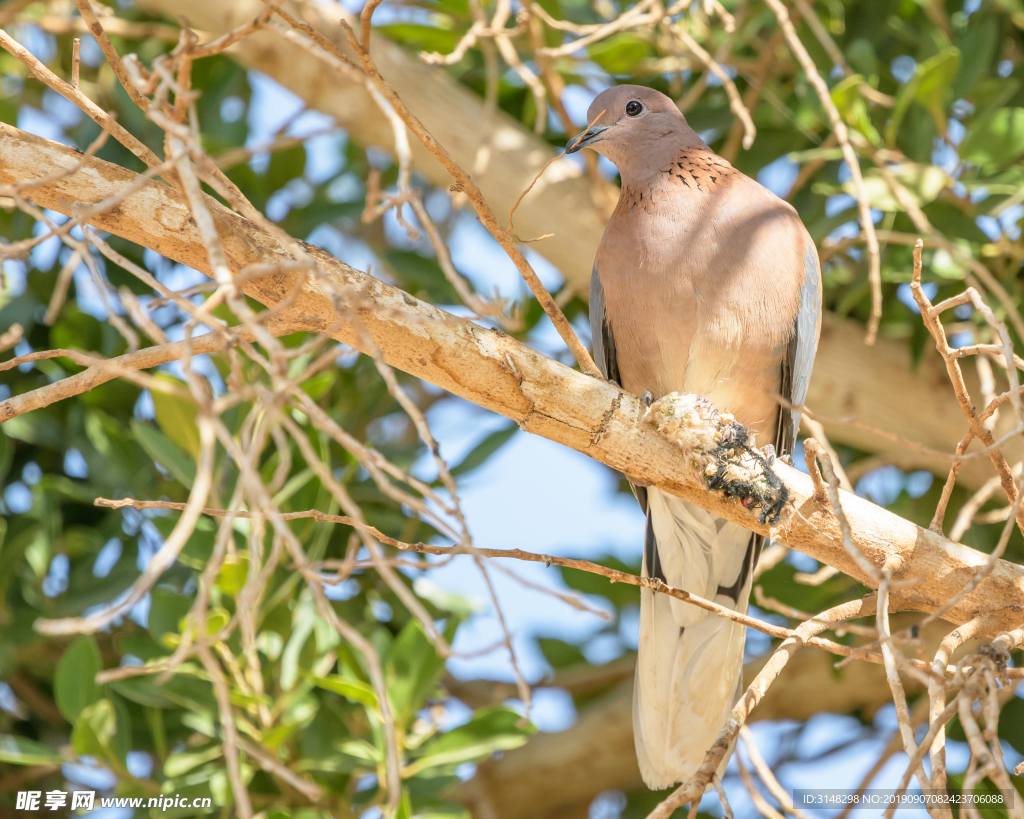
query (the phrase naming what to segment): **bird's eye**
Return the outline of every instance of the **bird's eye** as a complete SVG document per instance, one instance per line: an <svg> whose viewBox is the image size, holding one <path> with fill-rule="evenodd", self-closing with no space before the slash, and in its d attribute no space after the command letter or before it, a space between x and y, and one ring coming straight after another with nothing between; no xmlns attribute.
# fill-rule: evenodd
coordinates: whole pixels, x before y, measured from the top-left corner
<svg viewBox="0 0 1024 819"><path fill-rule="evenodd" d="M631 100L626 104L625 111L627 116L634 117L638 116L643 112L643 104L637 100Z"/></svg>

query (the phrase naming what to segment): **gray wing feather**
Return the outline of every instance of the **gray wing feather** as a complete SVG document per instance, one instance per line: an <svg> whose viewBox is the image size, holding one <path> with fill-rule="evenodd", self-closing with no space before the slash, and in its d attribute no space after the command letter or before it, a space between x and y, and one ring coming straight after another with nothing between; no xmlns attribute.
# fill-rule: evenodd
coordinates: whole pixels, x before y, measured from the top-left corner
<svg viewBox="0 0 1024 819"><path fill-rule="evenodd" d="M794 405L802 405L806 398L820 331L821 285L817 254L813 243L808 236L805 258L805 277L801 292L801 303L787 357L783 369L782 393ZM780 412L780 423L776 445L780 455L791 453L795 442L801 414L783 407Z"/></svg>
<svg viewBox="0 0 1024 819"><path fill-rule="evenodd" d="M589 314L592 333L592 351L595 362L605 378L619 386L621 385L614 340L605 307L603 287L595 264L592 274L590 292ZM646 488L631 483L632 489L644 513L648 512ZM649 551L654 549L653 530L648 519L646 541ZM656 553L650 551L647 566L659 571Z"/></svg>
<svg viewBox="0 0 1024 819"><path fill-rule="evenodd" d="M592 333L593 354L595 361L605 378L617 384L621 384L617 363L615 345L605 308L603 287L595 264L592 274L590 290L590 321Z"/></svg>

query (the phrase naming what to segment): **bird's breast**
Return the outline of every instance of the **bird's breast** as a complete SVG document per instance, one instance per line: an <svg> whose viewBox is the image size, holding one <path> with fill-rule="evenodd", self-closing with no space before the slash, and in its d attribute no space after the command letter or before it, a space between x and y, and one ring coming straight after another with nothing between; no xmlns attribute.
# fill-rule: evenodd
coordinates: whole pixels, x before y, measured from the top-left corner
<svg viewBox="0 0 1024 819"><path fill-rule="evenodd" d="M796 248L787 222L748 206L745 219L735 218L740 204L723 197L716 203L694 198L686 208L654 200L650 209L621 215L610 223L599 253L599 270L623 388L638 395L647 390L657 397L675 391L700 394L756 430L773 424L778 406L772 396L780 388L782 362L790 336L799 287L793 289L790 269L801 270L802 245Z"/></svg>

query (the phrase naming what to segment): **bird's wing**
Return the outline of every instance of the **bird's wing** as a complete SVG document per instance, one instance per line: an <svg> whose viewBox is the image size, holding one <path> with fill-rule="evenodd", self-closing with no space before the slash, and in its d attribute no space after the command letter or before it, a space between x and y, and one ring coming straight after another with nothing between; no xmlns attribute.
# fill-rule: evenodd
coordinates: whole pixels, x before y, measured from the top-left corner
<svg viewBox="0 0 1024 819"><path fill-rule="evenodd" d="M621 383L617 364L615 344L606 313L603 287L595 264L592 274L590 289L590 320L592 335L593 354L595 361L605 378L620 385Z"/></svg>
<svg viewBox="0 0 1024 819"><path fill-rule="evenodd" d="M604 292L596 262L592 272L590 291L590 320L592 335L593 356L598 367L606 379L621 387L614 339L605 308ZM646 488L635 484L630 484L642 510L646 515L648 501ZM653 566L657 565L656 555L652 553L648 564ZM653 537L649 535L647 541L653 544Z"/></svg>
<svg viewBox="0 0 1024 819"><path fill-rule="evenodd" d="M800 308L794 323L794 330L783 365L781 393L792 405L799 406L805 402L820 331L821 317L821 282L819 262L813 242L808 235L804 260L805 274L801 292ZM800 413L785 407L780 407L779 422L775 445L779 455L792 454L800 421Z"/></svg>

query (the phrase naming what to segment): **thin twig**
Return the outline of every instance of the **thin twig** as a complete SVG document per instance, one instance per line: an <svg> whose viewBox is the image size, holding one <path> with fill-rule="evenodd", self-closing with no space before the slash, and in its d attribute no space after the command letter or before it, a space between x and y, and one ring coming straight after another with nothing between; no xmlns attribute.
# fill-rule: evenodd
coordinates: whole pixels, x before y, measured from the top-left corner
<svg viewBox="0 0 1024 819"><path fill-rule="evenodd" d="M854 187L862 229L866 238L868 254L868 273L872 298L866 341L869 345L874 343L881 317L882 305L880 251L858 157L850 141L849 132L833 100L829 89L799 37L787 9L782 0L766 0L776 17L792 52L804 71L808 81L814 89L825 111L834 134L842 150Z"/></svg>

